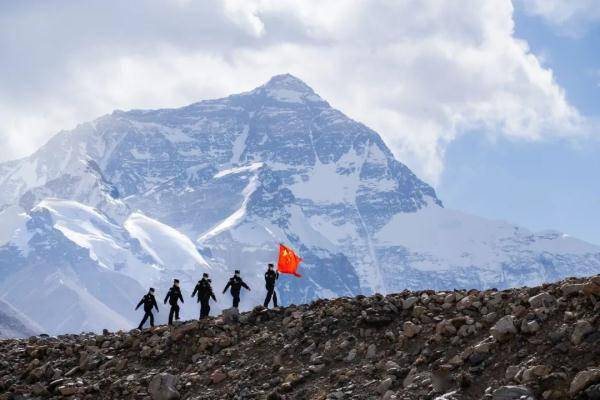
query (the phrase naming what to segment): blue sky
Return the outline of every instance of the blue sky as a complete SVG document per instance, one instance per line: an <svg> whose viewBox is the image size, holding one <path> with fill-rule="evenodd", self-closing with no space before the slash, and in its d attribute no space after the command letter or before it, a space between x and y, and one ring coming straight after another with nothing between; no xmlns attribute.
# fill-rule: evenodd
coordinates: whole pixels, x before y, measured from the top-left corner
<svg viewBox="0 0 600 400"><path fill-rule="evenodd" d="M450 144L447 150L445 168L437 190L447 206L460 209L483 216L515 222L535 230L556 229L600 245L600 134L594 131L592 127L588 137L573 139L552 139L532 142L473 134L463 136ZM556 81L564 88L568 101L586 117L592 120L600 119L600 24L589 24L585 31L575 36L562 34L539 17L526 15L519 9L515 16L517 37L526 39L534 54L538 55L554 72Z"/></svg>

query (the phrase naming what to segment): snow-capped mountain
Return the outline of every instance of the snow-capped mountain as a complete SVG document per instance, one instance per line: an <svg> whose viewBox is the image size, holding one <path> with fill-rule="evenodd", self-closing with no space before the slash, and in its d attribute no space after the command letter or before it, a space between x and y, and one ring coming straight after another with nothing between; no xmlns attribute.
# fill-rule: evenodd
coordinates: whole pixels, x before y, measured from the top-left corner
<svg viewBox="0 0 600 400"><path fill-rule="evenodd" d="M57 135L30 157L0 165L0 295L49 332L58 332L134 326L137 318L132 307L152 284L164 296L172 278L181 278L184 295L189 296L195 282L205 270L211 274L215 291L220 292L233 269L239 269L254 291L243 294L241 306L246 309L262 302L265 264L276 260L279 241L294 247L304 259L301 279L284 276L278 286L283 303L308 301L315 298L398 291L408 288L499 287L538 283L571 275L594 274L600 272L600 248L555 232L534 233L507 223L487 220L444 208L433 189L396 160L379 135L330 106L302 81L290 75L279 75L255 90L221 99L204 101L177 109L118 111ZM190 298L182 312L185 318L197 317L196 303ZM222 295L216 310L230 306L230 296Z"/></svg>
<svg viewBox="0 0 600 400"><path fill-rule="evenodd" d="M12 306L4 301L0 300L0 339L13 338L25 338L42 333L42 328L40 327L34 322L21 313Z"/></svg>

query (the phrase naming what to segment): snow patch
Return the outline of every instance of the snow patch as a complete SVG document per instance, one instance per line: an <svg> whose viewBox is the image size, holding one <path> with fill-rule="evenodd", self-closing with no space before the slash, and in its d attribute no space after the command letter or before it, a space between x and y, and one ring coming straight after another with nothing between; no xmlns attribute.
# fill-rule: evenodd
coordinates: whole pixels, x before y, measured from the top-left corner
<svg viewBox="0 0 600 400"><path fill-rule="evenodd" d="M202 242L232 228L241 222L246 214L247 205L251 197L258 185L258 179L256 175L253 175L248 184L244 189L242 193L243 197L244 197L240 208L199 238L197 242ZM237 169L223 171L221 173L226 172L224 176L233 173L239 173L239 167L238 171L230 172ZM259 168L262 163L252 164L255 165L259 165L255 169ZM241 167L245 169L249 167Z"/></svg>
<svg viewBox="0 0 600 400"><path fill-rule="evenodd" d="M259 162L245 166L239 167L223 170L214 175L214 179L217 179L222 178L229 175L242 173L247 172L253 172L261 168L264 164L265 163Z"/></svg>
<svg viewBox="0 0 600 400"><path fill-rule="evenodd" d="M195 270L199 268L203 268L212 269L196 248L194 244L186 235L171 227L156 220L139 213L134 213L125 221L124 226L131 236L138 239L143 249L155 259L160 264L169 269L186 270Z"/></svg>

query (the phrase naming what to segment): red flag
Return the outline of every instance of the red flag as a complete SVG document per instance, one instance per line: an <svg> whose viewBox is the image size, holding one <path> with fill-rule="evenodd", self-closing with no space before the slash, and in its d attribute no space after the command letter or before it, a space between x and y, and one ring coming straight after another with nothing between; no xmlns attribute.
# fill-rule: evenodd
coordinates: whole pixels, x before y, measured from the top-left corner
<svg viewBox="0 0 600 400"><path fill-rule="evenodd" d="M296 272L301 261L304 261L298 256L297 256L293 250L281 244L280 245L279 256L277 268L278 272L283 273L292 274L297 277L301 277L301 275Z"/></svg>

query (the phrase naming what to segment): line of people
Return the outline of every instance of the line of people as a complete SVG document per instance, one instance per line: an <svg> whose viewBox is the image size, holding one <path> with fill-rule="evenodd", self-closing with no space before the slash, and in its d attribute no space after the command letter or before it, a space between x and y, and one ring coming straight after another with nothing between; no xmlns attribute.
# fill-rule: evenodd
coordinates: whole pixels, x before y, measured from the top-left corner
<svg viewBox="0 0 600 400"><path fill-rule="evenodd" d="M211 281L207 273L203 273L203 277L195 286L191 297L197 296L197 302L200 303L200 319L208 318L210 310L210 299L216 302L217 300L212 288ZM173 319L179 320L179 301L184 304L184 300L179 285L179 279L174 279L173 285L168 291L164 300L164 305L169 301L170 308L168 321L169 325L173 325ZM159 311L157 303L154 294L156 289L150 288L148 293L142 298L136 307L136 310L143 305L144 315L138 327L141 330L148 319L150 320L150 326L154 328L154 319L153 310ZM222 292L223 294L229 289L232 296L232 304L235 309L239 307L241 289L251 290L249 286L242 280L239 270L235 270L233 277L230 278ZM278 306L275 288L276 282L279 277L279 273L275 271L273 264L269 264L265 275L265 285L267 292L264 303L266 308L273 299L274 308Z"/></svg>

